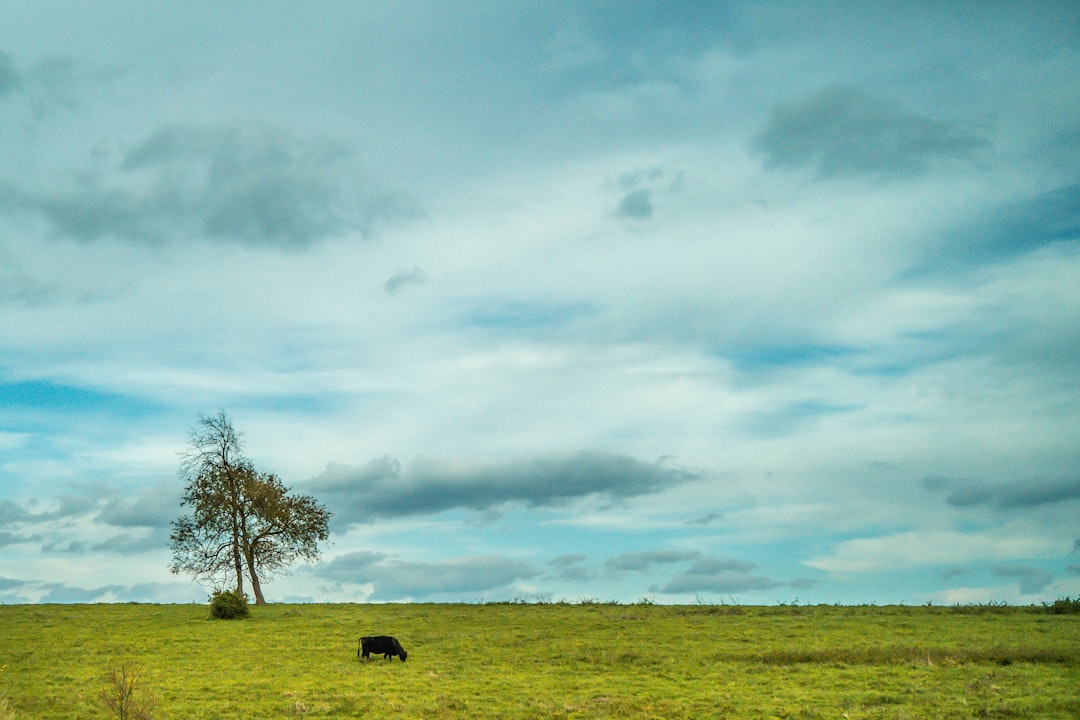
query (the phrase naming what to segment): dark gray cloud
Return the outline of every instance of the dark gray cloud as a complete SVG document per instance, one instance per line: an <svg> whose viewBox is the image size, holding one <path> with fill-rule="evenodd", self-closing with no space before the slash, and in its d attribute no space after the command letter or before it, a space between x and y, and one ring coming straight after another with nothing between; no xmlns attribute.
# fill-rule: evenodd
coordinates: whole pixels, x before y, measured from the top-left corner
<svg viewBox="0 0 1080 720"><path fill-rule="evenodd" d="M385 282L384 287L385 292L390 295L394 295L409 285L423 284L427 280L426 275L421 268L413 266L408 268L403 268L399 270L390 278Z"/></svg>
<svg viewBox="0 0 1080 720"><path fill-rule="evenodd" d="M148 535L133 533L124 533L112 536L92 546L91 550L95 552L106 552L124 555L129 555L160 550L162 548L168 547L169 539L169 531L165 528L159 528Z"/></svg>
<svg viewBox="0 0 1080 720"><path fill-rule="evenodd" d="M37 190L10 182L0 184L0 207L43 216L56 236L85 241L111 237L138 242L158 242L196 238L297 249L327 238L347 234L370 235L378 222L416 214L406 198L372 187L347 146L330 141L308 140L275 130L224 125L179 125L163 127L132 148L115 168L82 173L76 186L60 190L54 181L49 190Z"/></svg>
<svg viewBox="0 0 1080 720"><path fill-rule="evenodd" d="M42 518L55 519L63 519L83 517L90 514L97 508L100 496L95 496L95 488L87 488L87 494L65 494L57 497L58 506L55 510L43 514Z"/></svg>
<svg viewBox="0 0 1080 720"><path fill-rule="evenodd" d="M35 523L68 521L92 516L95 521L122 528L151 528L158 531L166 529L179 513L181 499L178 486L168 483L147 487L134 494L128 494L108 485L100 483L90 483L71 492L56 496L43 510L32 510L13 500L0 500L0 530L32 527ZM8 532L0 535L0 545L4 537L13 542L25 542L37 538ZM60 551L67 547L73 551L77 549L54 542L48 549Z"/></svg>
<svg viewBox="0 0 1080 720"><path fill-rule="evenodd" d="M40 541L42 540L42 535L25 535L17 534L5 531L0 531L0 547Z"/></svg>
<svg viewBox="0 0 1080 720"><path fill-rule="evenodd" d="M14 61L7 53L0 51L0 98L6 95L16 92L22 86L22 78Z"/></svg>
<svg viewBox="0 0 1080 720"><path fill-rule="evenodd" d="M947 505L958 507L970 507L987 506L1000 510L1010 510L1042 506L1080 499L1080 478L1067 478L1045 479L1038 478L1018 482L988 485L967 481L954 481L938 478L931 489L949 490L946 500Z"/></svg>
<svg viewBox="0 0 1080 720"><path fill-rule="evenodd" d="M854 87L833 85L803 100L775 105L770 112L766 128L755 140L755 147L765 155L767 168L811 168L821 177L858 175L904 176L922 173L936 160L969 160L990 144L984 138L953 126L903 109L891 103L876 100Z"/></svg>
<svg viewBox="0 0 1080 720"><path fill-rule="evenodd" d="M362 466L332 464L307 487L333 509L337 522L348 525L380 518L436 513L457 508L481 511L507 503L518 502L535 507L558 506L575 499L598 495L613 501L651 493L697 477L697 473L662 462L648 463L631 457L602 452L581 452L573 455L545 457L463 467L459 465L432 461L417 462L406 472L395 458L385 457L373 460Z"/></svg>
<svg viewBox="0 0 1080 720"><path fill-rule="evenodd" d="M121 585L108 585L95 588L80 588L58 583L53 583L42 586L46 592L40 601L44 603L90 603L101 600L112 595L122 593L127 589Z"/></svg>
<svg viewBox="0 0 1080 720"><path fill-rule="evenodd" d="M61 520L72 519L86 516L97 508L98 500L91 494L84 495L70 494L65 494L55 497L57 505L55 509L36 512L29 510L21 504L9 499L0 500L0 528L13 528L20 524L37 522L49 520Z"/></svg>
<svg viewBox="0 0 1080 720"><path fill-rule="evenodd" d="M617 217L638 220L646 220L652 217L653 208L650 189L644 188L638 188L627 193L620 202L616 212Z"/></svg>
<svg viewBox="0 0 1080 720"><path fill-rule="evenodd" d="M0 254L0 305L10 305L28 307L38 307L46 305L58 298L61 293L61 289L58 285L32 277L24 272L18 265L18 260Z"/></svg>
<svg viewBox="0 0 1080 720"><path fill-rule="evenodd" d="M582 566L588 557L580 554L569 554L550 559L547 564L557 570L553 575L555 580L569 582L582 582L590 579L595 575L587 568Z"/></svg>
<svg viewBox="0 0 1080 720"><path fill-rule="evenodd" d="M789 585L751 572L757 565L733 559L702 558L696 562L684 572L675 575L665 584L657 589L658 593L677 594L707 592L727 594L769 589ZM808 581L800 581L800 587L806 587Z"/></svg>
<svg viewBox="0 0 1080 720"><path fill-rule="evenodd" d="M506 588L517 581L530 579L541 573L528 562L497 556L477 556L429 562L414 562L376 552L360 551L340 556L330 562L315 567L312 571L315 575L334 582L349 585L373 584L375 599L398 599L408 597L455 596L467 596Z"/></svg>
<svg viewBox="0 0 1080 720"><path fill-rule="evenodd" d="M561 582L580 583L592 580L596 575L587 568L579 566L569 566L560 568L554 575L554 579Z"/></svg>
<svg viewBox="0 0 1080 720"><path fill-rule="evenodd" d="M682 172L669 173L662 167L649 167L623 173L618 180L618 186L623 194L615 212L615 217L632 220L649 220L653 216L655 195L660 192L679 192L684 188L685 182Z"/></svg>
<svg viewBox="0 0 1080 720"><path fill-rule="evenodd" d="M723 519L723 514L716 512L711 512L699 517L686 521L685 525L692 525L709 526L717 523Z"/></svg>
<svg viewBox="0 0 1080 720"><path fill-rule="evenodd" d="M940 490L948 486L950 482L950 478L939 475L930 475L922 478L920 482L925 489L933 491Z"/></svg>
<svg viewBox="0 0 1080 720"><path fill-rule="evenodd" d="M139 583L131 585L110 584L87 588L57 582L47 583L35 580L24 580L0 577L0 601L11 603L85 603L114 601L119 598L135 602L188 602L204 600L206 596L205 591L188 583Z"/></svg>
<svg viewBox="0 0 1080 720"><path fill-rule="evenodd" d="M126 555L160 549L167 546L170 524L179 512L180 497L176 486L165 484L146 488L132 497L104 484L90 483L76 492L57 496L45 510L33 511L11 500L0 500L0 547L41 541L41 552L59 554L81 554L89 551L118 553ZM149 535L145 532L120 533L103 538L79 539L52 536L48 541L40 531L49 524L64 523L87 517L110 526L132 529L150 529Z"/></svg>
<svg viewBox="0 0 1080 720"><path fill-rule="evenodd" d="M110 525L127 528L150 527L159 528L166 527L178 516L181 499L179 489L173 484L163 484L146 489L134 497L114 497L105 503L96 519Z"/></svg>
<svg viewBox="0 0 1080 720"><path fill-rule="evenodd" d="M130 602L154 602L169 601L176 602L178 597L183 597L188 602L207 599L205 591L189 584L173 583L157 583L152 582L129 585L110 584L91 588L84 588L61 583L51 583L45 584L25 583L22 588L23 592L45 591L39 602L46 603L88 603L110 601L121 597Z"/></svg>
<svg viewBox="0 0 1080 720"><path fill-rule="evenodd" d="M732 558L720 558L710 557L696 551L666 550L653 550L628 553L610 557L606 563L606 569L615 572L635 572L655 574L658 566L663 566L684 564L685 569L677 572L669 578L667 582L650 588L651 592L670 594L720 593L727 594L765 590L778 587L809 588L816 585L818 581L803 578L785 582L754 574L755 564Z"/></svg>
<svg viewBox="0 0 1080 720"><path fill-rule="evenodd" d="M945 579L952 579L958 577L967 576L973 574L972 570L963 566L954 566L943 571L942 576Z"/></svg>
<svg viewBox="0 0 1080 720"><path fill-rule="evenodd" d="M87 543L81 540L67 539L60 539L58 538L45 543L41 547L42 553L69 554L80 555L85 553L88 548Z"/></svg>
<svg viewBox="0 0 1080 720"><path fill-rule="evenodd" d="M0 527L9 526L19 522L23 522L34 518L35 516L19 504L12 500L3 498L0 502Z"/></svg>
<svg viewBox="0 0 1080 720"><path fill-rule="evenodd" d="M11 55L0 50L0 101L7 96L13 100L17 95L23 108L35 122L54 118L60 113L76 109L85 96L116 77L116 71L97 69L79 65L71 57L45 56L31 63L21 64Z"/></svg>
<svg viewBox="0 0 1080 720"><path fill-rule="evenodd" d="M23 580L4 577L0 576L0 602L15 604L26 604L31 602L30 598L24 594L30 584Z"/></svg>
<svg viewBox="0 0 1080 720"><path fill-rule="evenodd" d="M1042 569L1030 566L1014 565L992 567L993 574L999 577L1011 578L1018 580L1019 592L1023 595L1029 595L1038 594L1048 586L1053 580L1052 574Z"/></svg>
<svg viewBox="0 0 1080 720"><path fill-rule="evenodd" d="M655 565L664 565L689 561L698 559L702 557L701 553L694 551L657 550L627 553L609 558L606 563L608 569L616 571L630 571L645 572Z"/></svg>

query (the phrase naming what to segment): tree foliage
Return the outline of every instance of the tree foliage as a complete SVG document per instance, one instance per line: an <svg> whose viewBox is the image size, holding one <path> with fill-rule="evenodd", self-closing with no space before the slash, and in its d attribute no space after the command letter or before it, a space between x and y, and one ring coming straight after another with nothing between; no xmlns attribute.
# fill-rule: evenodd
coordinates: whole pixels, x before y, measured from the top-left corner
<svg viewBox="0 0 1080 720"><path fill-rule="evenodd" d="M173 554L171 569L174 574L184 572L221 587L235 583L235 591L243 596L245 577L250 580L256 604L265 604L261 582L285 571L297 560L318 561L320 543L328 538L329 511L310 496L292 494L276 475L257 471L250 459L244 455L241 439L224 412L209 417L201 416L191 435L191 444L181 461L181 475L186 482L182 504L191 511L173 522L170 544Z"/></svg>

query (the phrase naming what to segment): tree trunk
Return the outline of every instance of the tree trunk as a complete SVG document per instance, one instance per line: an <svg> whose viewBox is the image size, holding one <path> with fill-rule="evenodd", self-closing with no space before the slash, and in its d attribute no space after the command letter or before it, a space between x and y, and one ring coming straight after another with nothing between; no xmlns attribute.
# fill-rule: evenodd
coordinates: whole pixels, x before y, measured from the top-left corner
<svg viewBox="0 0 1080 720"><path fill-rule="evenodd" d="M229 511L231 516L232 548L234 569L237 579L237 594L243 596L243 539L241 535L244 527L244 520L242 514L242 501L240 483L229 463L228 458L223 449L222 460L228 492Z"/></svg>
<svg viewBox="0 0 1080 720"><path fill-rule="evenodd" d="M261 584L255 569L254 552L250 547L246 551L246 557L250 579L252 584L256 605L265 605L266 603L261 588Z"/></svg>
<svg viewBox="0 0 1080 720"><path fill-rule="evenodd" d="M236 593L241 596L244 594L243 581L244 575L239 544L238 540L234 540L233 545L234 567L237 580Z"/></svg>

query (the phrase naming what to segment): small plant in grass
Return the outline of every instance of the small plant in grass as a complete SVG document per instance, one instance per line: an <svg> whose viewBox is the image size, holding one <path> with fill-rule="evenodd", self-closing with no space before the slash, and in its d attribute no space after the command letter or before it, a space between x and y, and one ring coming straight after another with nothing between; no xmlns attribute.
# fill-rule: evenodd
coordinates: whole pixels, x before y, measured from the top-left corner
<svg viewBox="0 0 1080 720"><path fill-rule="evenodd" d="M8 698L4 695L0 695L0 720L15 720L15 714L13 708L11 708ZM7 670L7 665L0 665L0 675Z"/></svg>
<svg viewBox="0 0 1080 720"><path fill-rule="evenodd" d="M152 720L154 702L153 698L143 692L136 692L139 683L133 668L124 662L117 667L111 670L107 678L107 686L100 691L99 698L112 717L122 720Z"/></svg>
<svg viewBox="0 0 1080 720"><path fill-rule="evenodd" d="M235 590L216 590L210 598L210 617L217 619L233 619L246 618L249 614L247 596Z"/></svg>

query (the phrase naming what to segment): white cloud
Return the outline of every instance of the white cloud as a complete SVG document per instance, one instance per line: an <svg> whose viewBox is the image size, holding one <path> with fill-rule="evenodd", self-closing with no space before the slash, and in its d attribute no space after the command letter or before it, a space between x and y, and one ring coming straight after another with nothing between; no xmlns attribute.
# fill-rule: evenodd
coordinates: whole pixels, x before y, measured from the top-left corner
<svg viewBox="0 0 1080 720"><path fill-rule="evenodd" d="M1034 535L1020 536L990 532L977 533L954 531L913 531L885 536L853 539L837 543L830 554L808 559L805 565L838 574L853 573L886 572L892 569L953 564L992 560L1020 560L1059 555L1063 552L1063 544L1059 539Z"/></svg>
<svg viewBox="0 0 1080 720"><path fill-rule="evenodd" d="M338 557L313 571L317 576L347 585L369 585L373 588L371 597L382 600L391 600L433 595L458 597L466 593L504 590L517 583L537 576L540 572L527 562L498 556L463 557L431 562L415 562L371 552L358 551Z"/></svg>

